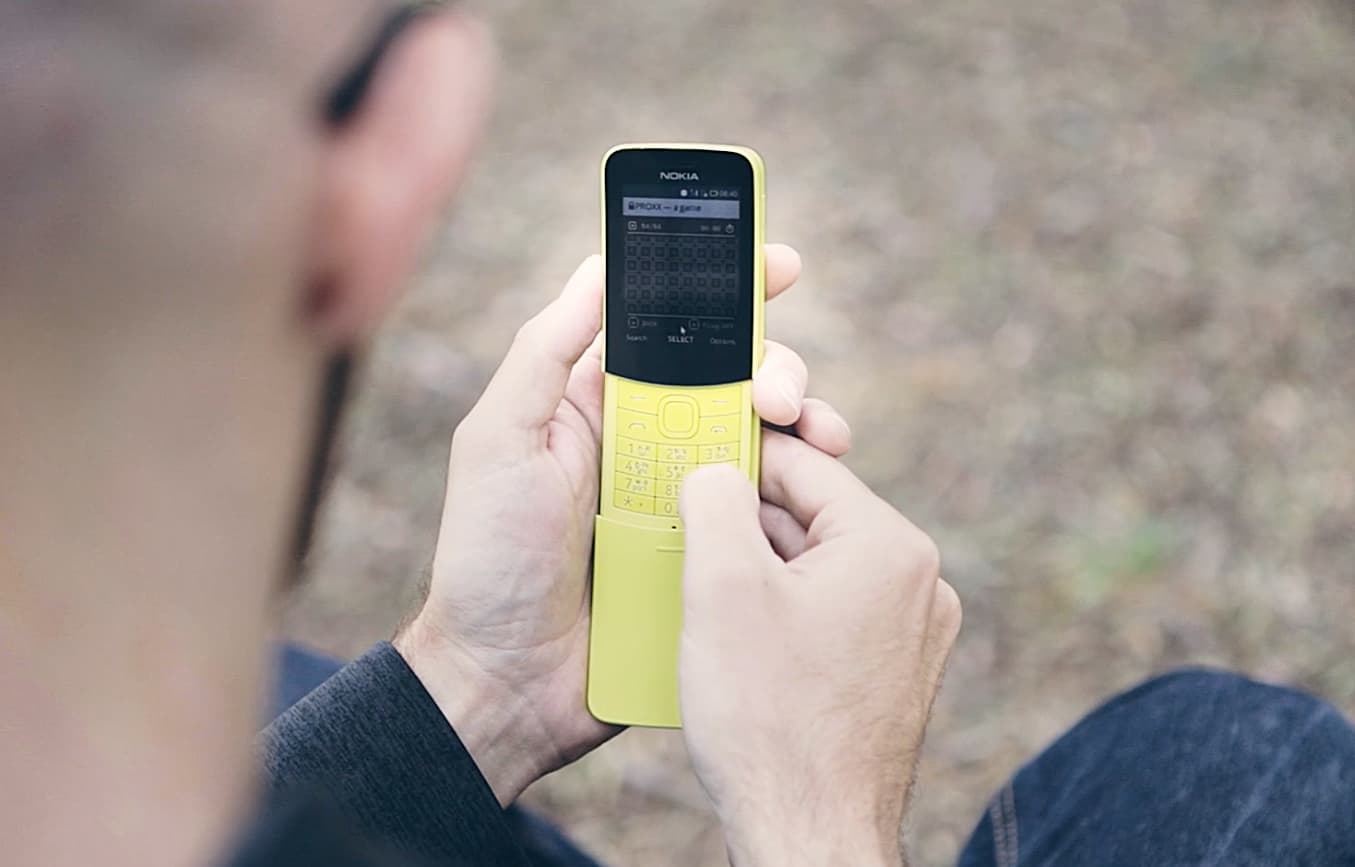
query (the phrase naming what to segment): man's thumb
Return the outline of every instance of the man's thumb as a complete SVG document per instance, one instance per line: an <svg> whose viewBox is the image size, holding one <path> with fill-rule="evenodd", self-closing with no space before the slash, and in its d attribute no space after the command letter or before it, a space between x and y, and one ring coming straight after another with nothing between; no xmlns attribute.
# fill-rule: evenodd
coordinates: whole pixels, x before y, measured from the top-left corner
<svg viewBox="0 0 1355 867"><path fill-rule="evenodd" d="M701 599L707 590L729 580L754 574L776 557L761 527L758 494L748 479L731 465L698 468L683 480L679 510L685 526L684 591L690 603Z"/></svg>
<svg viewBox="0 0 1355 867"><path fill-rule="evenodd" d="M558 409L573 367L599 333L602 308L603 272L601 257L593 254L583 262L569 280L560 296L521 328L500 367L487 387L477 408L502 427L535 430L546 423Z"/></svg>

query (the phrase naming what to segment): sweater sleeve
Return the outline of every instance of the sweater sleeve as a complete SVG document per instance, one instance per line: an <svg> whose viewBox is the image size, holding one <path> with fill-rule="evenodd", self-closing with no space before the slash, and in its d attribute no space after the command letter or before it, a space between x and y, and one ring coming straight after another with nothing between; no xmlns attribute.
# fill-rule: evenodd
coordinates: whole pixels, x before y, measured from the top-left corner
<svg viewBox="0 0 1355 867"><path fill-rule="evenodd" d="M528 867L529 863L519 847L487 782L423 685L394 648L383 642L344 668L274 721L262 734L262 752L273 799L312 794L332 804L366 839L434 864L489 864Z"/></svg>

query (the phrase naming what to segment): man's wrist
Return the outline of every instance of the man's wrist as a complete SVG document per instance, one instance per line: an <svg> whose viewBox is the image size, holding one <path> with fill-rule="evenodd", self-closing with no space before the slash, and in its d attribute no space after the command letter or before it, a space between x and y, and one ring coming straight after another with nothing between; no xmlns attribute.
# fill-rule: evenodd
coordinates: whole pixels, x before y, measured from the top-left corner
<svg viewBox="0 0 1355 867"><path fill-rule="evenodd" d="M428 628L417 618L391 641L437 705L489 785L501 805L506 807L518 797L524 789L543 774L546 762L539 759L531 746L533 738L523 729L533 718L521 697L506 689L444 636Z"/></svg>
<svg viewBox="0 0 1355 867"><path fill-rule="evenodd" d="M725 822L725 834L731 867L815 867L826 864L850 864L856 867L907 867L899 833L826 816L815 822L790 819L779 822L769 819L756 823Z"/></svg>

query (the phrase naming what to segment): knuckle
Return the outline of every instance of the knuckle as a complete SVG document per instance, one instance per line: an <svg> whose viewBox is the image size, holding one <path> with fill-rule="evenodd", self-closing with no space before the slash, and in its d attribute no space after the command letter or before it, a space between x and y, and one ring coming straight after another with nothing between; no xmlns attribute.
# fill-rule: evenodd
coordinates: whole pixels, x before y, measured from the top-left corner
<svg viewBox="0 0 1355 867"><path fill-rule="evenodd" d="M454 428L451 439L451 448L453 455L477 450L482 439L474 412L472 411L463 418L459 424Z"/></svg>
<svg viewBox="0 0 1355 867"><path fill-rule="evenodd" d="M881 522L880 535L891 542L896 550L902 549L902 555L898 560L900 569L913 579L936 580L940 573L942 556L937 543L927 534L905 519L895 513L892 520Z"/></svg>
<svg viewBox="0 0 1355 867"><path fill-rule="evenodd" d="M539 314L524 322L518 329L513 338L512 345L513 350L529 349L539 342L540 334L542 328Z"/></svg>
<svg viewBox="0 0 1355 867"><path fill-rule="evenodd" d="M870 509L862 513L862 519L870 524L870 534L880 540L882 550L902 551L896 560L899 571L912 578L936 580L940 573L942 558L939 547L932 537L920 529L883 499L876 498L876 504L880 507Z"/></svg>
<svg viewBox="0 0 1355 867"><path fill-rule="evenodd" d="M921 575L930 577L939 575L941 564L941 552L936 542L927 534L919 530L914 530L915 537L912 543L912 548L915 567Z"/></svg>
<svg viewBox="0 0 1355 867"><path fill-rule="evenodd" d="M934 617L937 623L944 631L948 639L948 643L952 643L959 632L963 619L963 607L958 594L948 582L939 579L937 585L934 606Z"/></svg>

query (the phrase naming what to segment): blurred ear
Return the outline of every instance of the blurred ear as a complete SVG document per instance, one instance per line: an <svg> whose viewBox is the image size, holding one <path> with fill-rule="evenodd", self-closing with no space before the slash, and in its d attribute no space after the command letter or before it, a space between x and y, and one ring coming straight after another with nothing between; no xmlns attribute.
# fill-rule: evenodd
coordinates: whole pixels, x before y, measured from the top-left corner
<svg viewBox="0 0 1355 867"><path fill-rule="evenodd" d="M443 13L421 15L394 41L380 59L355 111L341 124L326 130L321 163L318 230L303 306L306 327L329 344L347 345L371 330L395 300L417 261L419 251L460 179L484 121L492 67L492 47L485 26L461 13Z"/></svg>

